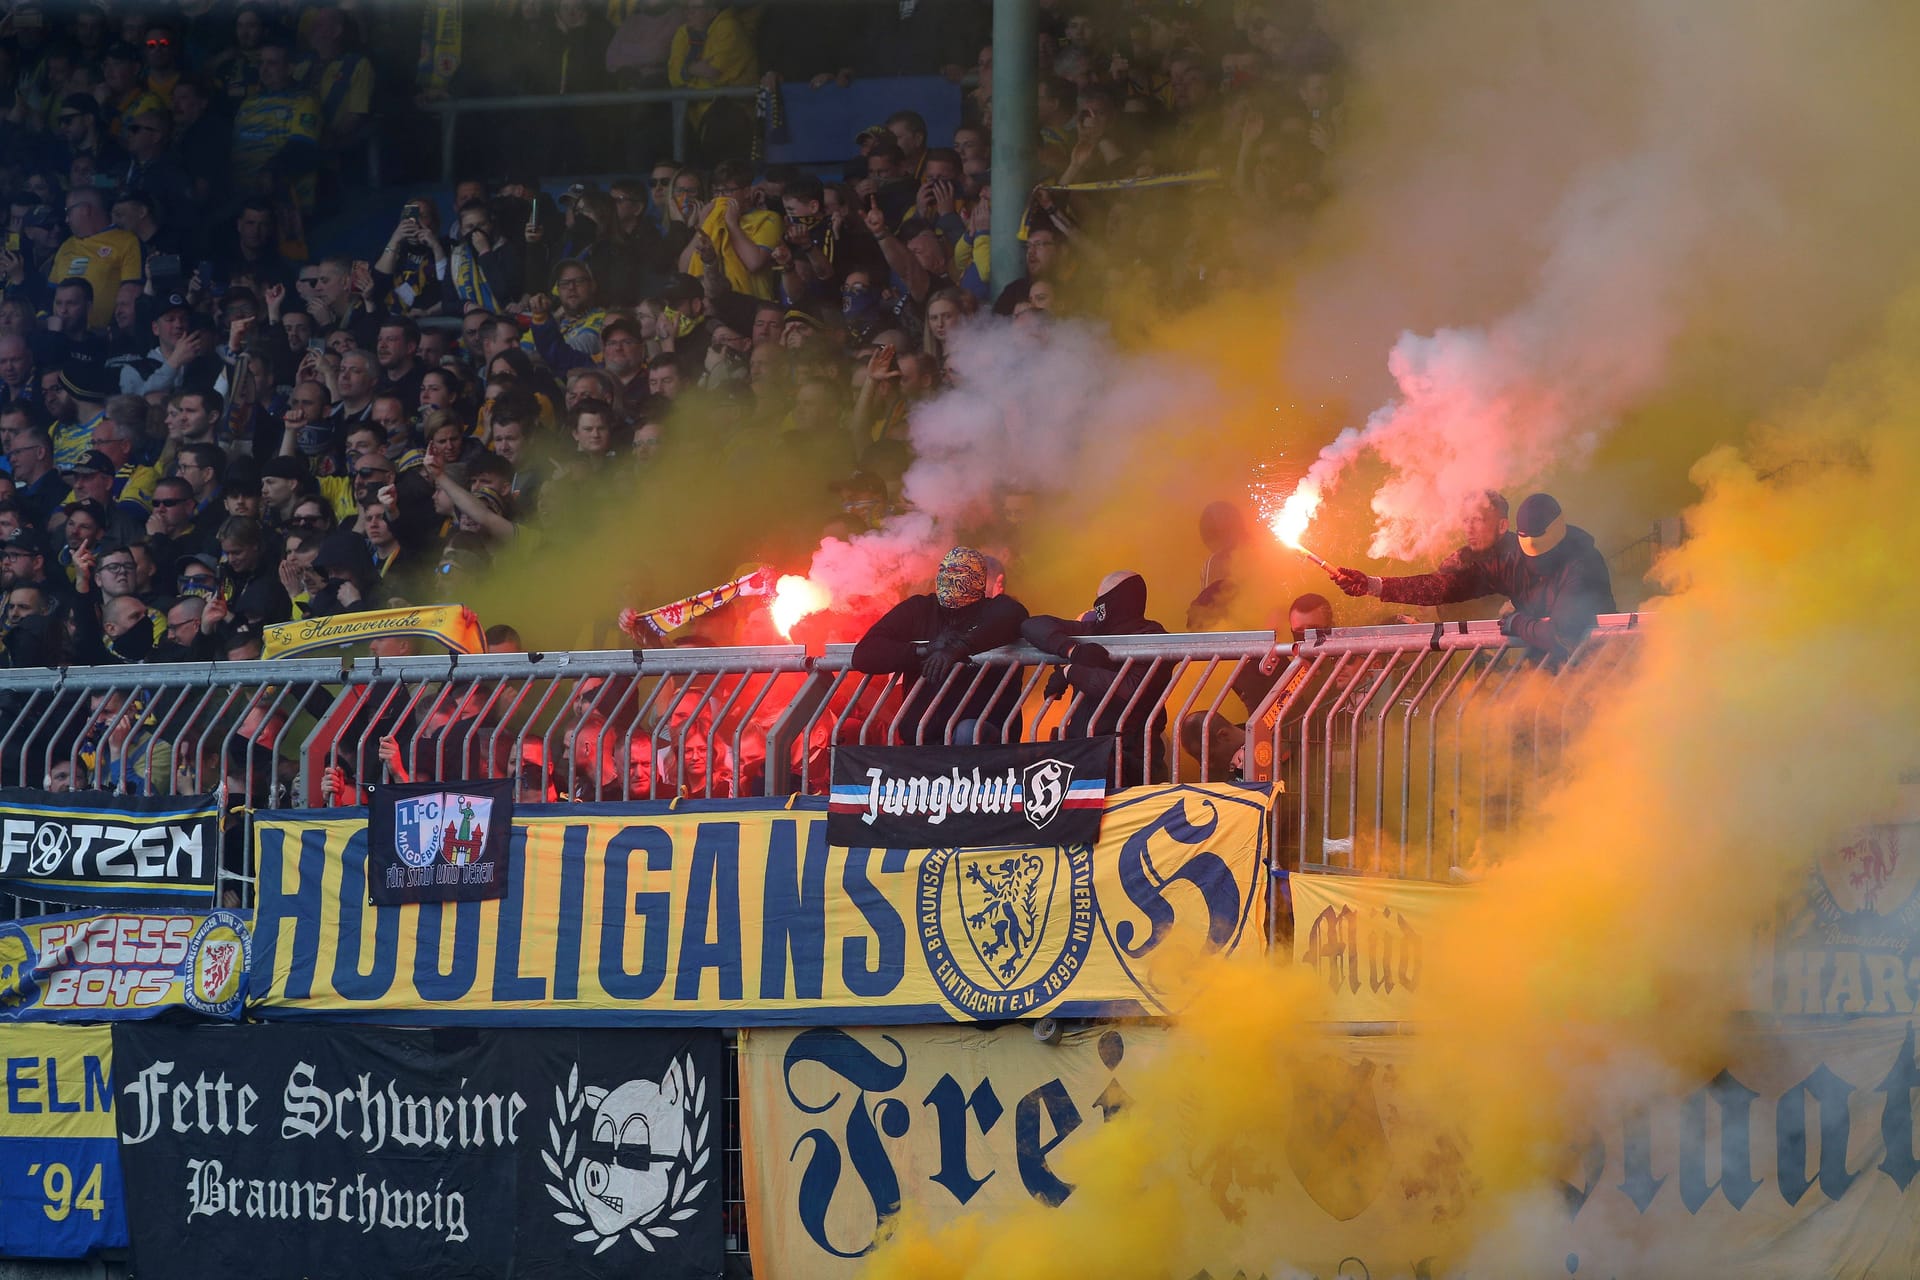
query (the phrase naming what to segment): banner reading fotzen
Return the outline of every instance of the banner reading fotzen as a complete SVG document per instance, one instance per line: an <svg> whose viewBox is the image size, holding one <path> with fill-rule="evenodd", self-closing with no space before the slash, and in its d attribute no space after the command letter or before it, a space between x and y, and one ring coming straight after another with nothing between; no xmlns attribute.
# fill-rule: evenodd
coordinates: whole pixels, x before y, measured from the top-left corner
<svg viewBox="0 0 1920 1280"><path fill-rule="evenodd" d="M725 1050L718 1032L509 1030L489 1033L302 1026L181 1027L127 1022L116 1042L119 1128L138 1275L196 1280L208 1275L605 1276L718 1277L724 1265L721 1176Z"/></svg>
<svg viewBox="0 0 1920 1280"><path fill-rule="evenodd" d="M835 746L833 753L829 840L836 846L912 848L1009 846L1043 842L1058 844L1091 843L1098 839L1115 744L1111 736L1038 743L983 746L885 747Z"/></svg>
<svg viewBox="0 0 1920 1280"><path fill-rule="evenodd" d="M823 802L714 801L521 807L510 847L511 895L488 902L367 907L365 824L332 810L257 815L254 1017L312 1017L411 1024L801 1025L833 1021L867 1024L1069 1016L1141 1016L1178 1006L1186 966L1167 957L1230 952L1261 934L1255 907L1265 903L1266 793L1252 787L1218 784L1126 790L1109 803L1100 844L987 850L830 848Z"/></svg>
<svg viewBox="0 0 1920 1280"><path fill-rule="evenodd" d="M111 1033L108 1027L0 1026L0 1054L7 1078L0 1094L0 1258L77 1258L126 1245L128 1238L116 1141Z"/></svg>
<svg viewBox="0 0 1920 1280"><path fill-rule="evenodd" d="M0 923L0 1021L93 1021L153 1017L179 1010L214 1019L237 1020L246 996L251 957L250 929L243 914L219 908L208 912L170 911L75 913Z"/></svg>
<svg viewBox="0 0 1920 1280"><path fill-rule="evenodd" d="M0 788L0 883L23 896L88 906L130 906L207 903L211 896L219 855L219 809L217 795L138 797L94 791L55 793L23 788Z"/></svg>

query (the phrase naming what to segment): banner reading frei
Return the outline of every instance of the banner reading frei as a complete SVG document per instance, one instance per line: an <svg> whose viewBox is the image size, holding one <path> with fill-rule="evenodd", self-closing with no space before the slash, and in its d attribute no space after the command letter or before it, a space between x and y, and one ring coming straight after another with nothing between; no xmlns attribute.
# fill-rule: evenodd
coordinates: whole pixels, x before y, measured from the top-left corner
<svg viewBox="0 0 1920 1280"><path fill-rule="evenodd" d="M26 897L89 906L131 906L204 904L210 901L219 856L220 812L217 795L139 797L92 791L54 793L22 788L0 788L0 883Z"/></svg>
<svg viewBox="0 0 1920 1280"><path fill-rule="evenodd" d="M1057 1207L1074 1191L1059 1169L1059 1151L1096 1129L1121 1108L1127 1097L1125 1078L1155 1052L1166 1032L1150 1023L1078 1027L1053 1044L1041 1043L1025 1025L987 1029L960 1027L761 1029L745 1033L740 1048L742 1138L754 1275L772 1280L849 1280L858 1275L885 1219L904 1207L924 1227L967 1213L991 1217L1032 1200Z"/></svg>
<svg viewBox="0 0 1920 1280"><path fill-rule="evenodd" d="M607 1277L635 1275L714 1280L725 1266L722 1188L725 1049L718 1031L513 1029L490 1032L294 1025L190 1026L122 1022L115 1045L120 1140L135 1263L142 1280L218 1276Z"/></svg>
<svg viewBox="0 0 1920 1280"><path fill-rule="evenodd" d="M0 1026L0 1059L5 1059L5 1091L0 1096L0 1258L81 1258L102 1250L125 1247L128 1240L116 1139L111 1029L107 1027Z"/></svg>
<svg viewBox="0 0 1920 1280"><path fill-rule="evenodd" d="M258 815L253 1014L264 1019L314 1017L416 1024L802 1025L836 1021L881 1024L1163 1013L1176 1004L1187 957L1259 944L1263 920L1268 809L1262 789L1222 784L1133 789L1109 800L1099 844L986 850L830 848L823 800L522 806L509 849L509 895L497 901L368 906L364 822L327 810Z"/></svg>
<svg viewBox="0 0 1920 1280"><path fill-rule="evenodd" d="M0 923L0 1022L91 1021L153 1017L172 1011L186 1011L212 1019L238 1020L246 996L251 954L250 929L242 913L217 908L211 911L140 911L62 914Z"/></svg>
<svg viewBox="0 0 1920 1280"><path fill-rule="evenodd" d="M1618 1105L1619 1080L1595 1077L1591 1133L1566 1153L1559 1175L1509 1212L1468 1213L1473 1177L1444 1115L1417 1122L1418 1101L1399 1087L1420 1036L1326 1036L1300 1064L1245 1083L1246 1090L1283 1091L1289 1120L1236 1154L1232 1212L1187 1226L1183 1256L1142 1258L1141 1274L1352 1277L1559 1276L1654 1280L1675 1276L1862 1279L1908 1273L1920 1247L1920 1143L1915 1130L1920 1070L1911 1018L1869 1018L1837 1027L1785 1031L1752 1025L1731 1039L1725 1065L1626 1109ZM757 1280L853 1280L870 1257L882 1219L903 1208L918 1229L977 1214L988 1239L1005 1230L1010 1209L1071 1209L1101 1152L1087 1148L1138 1104L1144 1072L1177 1047L1175 1028L1119 1023L1074 1031L1048 1046L1022 1028L750 1029L740 1046L743 1145L754 1268ZM1149 1145L1155 1179L1191 1170L1209 1183L1185 1188L1196 1205L1218 1194L1221 1170L1182 1148L1183 1130L1159 1111L1133 1141ZM1144 1214L1164 1216L1179 1189L1160 1181L1128 1191ZM1032 1249L1068 1248L1026 1216ZM1474 1221L1502 1236L1465 1239L1457 1228ZM1060 1275L1080 1274L1068 1252L1055 1252Z"/></svg>

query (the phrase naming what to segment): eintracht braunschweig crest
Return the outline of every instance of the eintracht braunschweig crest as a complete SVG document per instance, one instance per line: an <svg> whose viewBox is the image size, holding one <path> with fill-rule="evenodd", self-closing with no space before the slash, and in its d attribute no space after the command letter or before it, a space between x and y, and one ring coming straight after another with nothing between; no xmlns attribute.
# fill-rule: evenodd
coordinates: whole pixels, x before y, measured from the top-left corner
<svg viewBox="0 0 1920 1280"><path fill-rule="evenodd" d="M631 1079L611 1088L581 1084L576 1063L564 1089L555 1086L555 1113L548 1126L549 1145L541 1156L554 1181L545 1183L546 1193L561 1207L552 1216L565 1226L576 1228L572 1239L600 1255L627 1237L647 1253L656 1251L655 1241L677 1238L682 1224L697 1216L712 1152L706 1081L697 1076L692 1055L673 1061L661 1080Z"/></svg>

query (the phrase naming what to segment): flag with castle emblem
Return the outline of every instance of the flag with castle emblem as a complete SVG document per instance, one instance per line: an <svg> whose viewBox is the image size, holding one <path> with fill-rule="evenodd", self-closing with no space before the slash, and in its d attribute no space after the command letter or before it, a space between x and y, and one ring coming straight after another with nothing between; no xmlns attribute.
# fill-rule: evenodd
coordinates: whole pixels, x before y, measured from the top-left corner
<svg viewBox="0 0 1920 1280"><path fill-rule="evenodd" d="M492 899L506 897L514 795L512 779L382 785L371 788L368 822L368 899L376 905Z"/></svg>

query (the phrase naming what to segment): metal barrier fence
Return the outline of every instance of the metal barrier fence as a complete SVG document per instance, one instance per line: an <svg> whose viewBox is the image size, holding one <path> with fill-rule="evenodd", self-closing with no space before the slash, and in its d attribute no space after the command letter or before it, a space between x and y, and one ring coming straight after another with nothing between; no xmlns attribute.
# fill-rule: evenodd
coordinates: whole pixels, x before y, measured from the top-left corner
<svg viewBox="0 0 1920 1280"><path fill-rule="evenodd" d="M367 782L516 776L523 801L589 801L824 794L836 744L1038 741L1090 734L1117 735L1113 786L1235 778L1278 783L1274 837L1276 866L1437 878L1473 864L1486 840L1507 829L1585 712L1591 691L1629 659L1639 615L1609 615L1560 674L1543 674L1489 622L1339 629L1293 642L1262 632L1101 638L1117 667L1100 689L1060 688L1058 660L1021 646L982 655L932 687L911 677L854 672L850 646L575 652L0 671L0 784L189 795L224 788L231 806L219 895L244 906L252 896L247 854L253 808L353 803Z"/></svg>

